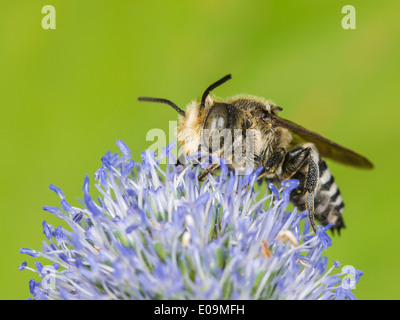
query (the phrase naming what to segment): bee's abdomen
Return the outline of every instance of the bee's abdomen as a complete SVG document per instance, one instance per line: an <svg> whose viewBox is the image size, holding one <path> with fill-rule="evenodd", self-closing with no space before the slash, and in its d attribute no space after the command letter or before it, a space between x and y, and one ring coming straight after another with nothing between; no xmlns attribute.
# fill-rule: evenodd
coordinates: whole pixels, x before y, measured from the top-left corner
<svg viewBox="0 0 400 320"><path fill-rule="evenodd" d="M319 174L320 178L319 182L319 186L316 191L315 196L314 202L315 214L316 218L324 224L327 224L333 222L334 224L334 228L338 230L345 227L343 220L342 214L344 210L344 203L339 189L336 183L334 178L330 172L324 160L319 160Z"/></svg>
<svg viewBox="0 0 400 320"><path fill-rule="evenodd" d="M340 229L345 227L342 215L344 208L344 203L339 189L324 160L320 159L319 162L319 181L316 189L314 193L314 217L324 225L331 223L334 223L334 229L340 231ZM305 178L305 173L301 170L292 177L299 180L300 184L298 188L294 190L291 197L291 201L302 210L305 210L305 192L304 188Z"/></svg>

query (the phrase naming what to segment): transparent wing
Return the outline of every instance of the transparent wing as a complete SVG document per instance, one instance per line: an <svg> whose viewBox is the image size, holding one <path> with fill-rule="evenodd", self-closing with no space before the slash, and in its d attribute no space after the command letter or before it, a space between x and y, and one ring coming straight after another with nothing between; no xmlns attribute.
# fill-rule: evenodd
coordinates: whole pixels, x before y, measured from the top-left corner
<svg viewBox="0 0 400 320"><path fill-rule="evenodd" d="M366 169L372 169L373 165L368 159L361 155L330 140L320 135L290 121L276 116L272 116L272 123L278 126L284 127L291 131L293 135L296 142L300 142L305 141L310 142L315 144L318 150L322 157L329 158L340 163Z"/></svg>

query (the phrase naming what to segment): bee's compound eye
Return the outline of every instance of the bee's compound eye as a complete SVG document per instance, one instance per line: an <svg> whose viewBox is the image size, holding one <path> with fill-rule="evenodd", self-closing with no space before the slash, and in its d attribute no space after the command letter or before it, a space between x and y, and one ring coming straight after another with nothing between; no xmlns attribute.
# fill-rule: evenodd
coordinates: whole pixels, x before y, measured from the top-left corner
<svg viewBox="0 0 400 320"><path fill-rule="evenodd" d="M224 140L230 137L229 105L222 103L215 103L211 108L207 115L203 128L203 141L204 145L208 148L209 152L213 153L221 149L224 144Z"/></svg>
<svg viewBox="0 0 400 320"><path fill-rule="evenodd" d="M208 114L207 115L204 125L204 129L212 130L217 129L217 130L221 130L225 129L229 127L229 122L228 105L226 104L220 103L216 103L210 110Z"/></svg>

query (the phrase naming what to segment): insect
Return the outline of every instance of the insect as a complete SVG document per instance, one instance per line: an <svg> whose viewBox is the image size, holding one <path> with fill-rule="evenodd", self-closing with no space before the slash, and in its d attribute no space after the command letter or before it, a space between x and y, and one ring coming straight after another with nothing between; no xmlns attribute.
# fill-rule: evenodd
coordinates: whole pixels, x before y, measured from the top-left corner
<svg viewBox="0 0 400 320"><path fill-rule="evenodd" d="M226 139L222 139L214 134L208 134L208 138L204 138L204 131L211 131L218 133L224 132L234 136L230 151L228 167L236 170L245 169L249 162L254 169L263 168L260 176L275 182L290 179L298 179L300 184L292 193L290 197L291 202L301 210L307 210L311 228L316 232L314 217L324 225L330 223L334 224L332 229L340 233L340 229L345 227L342 216L344 205L342 197L334 178L328 168L324 158L328 158L346 165L367 169L373 168L372 163L363 156L297 124L278 116L282 108L264 99L256 97L241 95L226 99L217 98L210 95L211 91L232 78L228 75L209 86L204 92L200 100L196 100L190 103L184 111L171 101L166 99L146 97L138 97L139 101L155 102L168 104L176 110L179 114L178 140L184 152L190 154L206 149L210 154L226 157ZM219 161L215 161L198 176L200 181L220 167ZM250 139L250 131L253 145L252 152L245 153L244 142ZM245 163L235 160L234 154L240 153L246 159ZM217 148L210 149L211 142ZM233 135L232 132L238 132L242 135Z"/></svg>

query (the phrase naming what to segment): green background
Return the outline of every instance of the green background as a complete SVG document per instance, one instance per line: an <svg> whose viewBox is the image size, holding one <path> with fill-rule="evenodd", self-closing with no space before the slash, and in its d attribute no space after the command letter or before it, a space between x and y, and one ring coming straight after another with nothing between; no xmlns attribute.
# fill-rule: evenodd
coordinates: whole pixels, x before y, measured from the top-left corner
<svg viewBox="0 0 400 320"><path fill-rule="evenodd" d="M400 277L398 188L399 184L399 68L400 42L399 1L334 0L252 1L77 1L17 1L5 0L0 2L0 101L1 167L0 200L1 232L0 299L25 299L29 296L28 281L35 275L29 271L18 272L17 266L26 259L31 266L35 260L18 252L21 247L40 249L44 237L41 224L43 219L54 225L61 223L51 214L41 210L44 205L59 206L59 199L47 186L54 184L62 189L72 204L81 196L83 180L86 173L93 179L94 172L101 165L100 158L107 150L118 151L115 141L120 138L129 146L135 160L140 160L140 152L153 143L145 140L148 129L159 128L168 132L168 120L177 120L177 113L165 105L136 102L138 95L158 96L170 99L183 108L189 101L200 96L208 85L230 72L234 78L214 92L221 97L244 93L267 97L284 108L283 116L367 156L376 165L373 171L360 170L328 162L346 202L345 219L347 227L340 236L333 237L333 247L328 249L329 264L338 259L344 265L352 265L365 273L353 293L360 299L400 299ZM57 30L43 30L41 7L50 3L56 8ZM341 25L343 5L355 5L357 30L344 30Z"/></svg>

